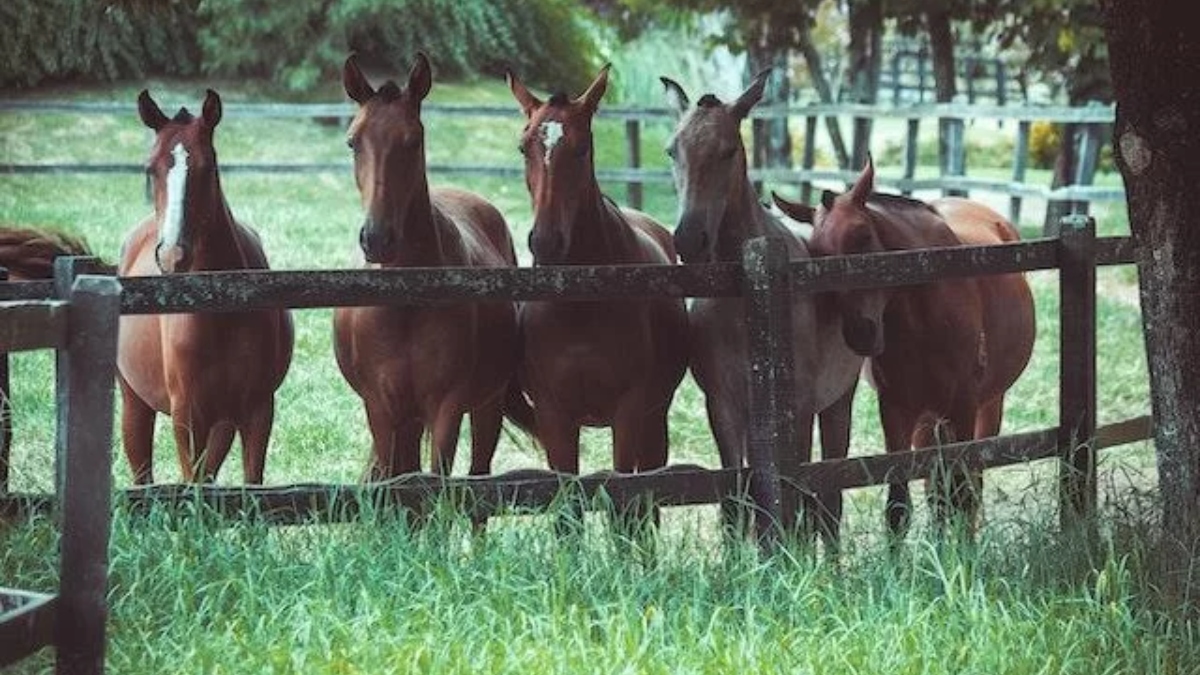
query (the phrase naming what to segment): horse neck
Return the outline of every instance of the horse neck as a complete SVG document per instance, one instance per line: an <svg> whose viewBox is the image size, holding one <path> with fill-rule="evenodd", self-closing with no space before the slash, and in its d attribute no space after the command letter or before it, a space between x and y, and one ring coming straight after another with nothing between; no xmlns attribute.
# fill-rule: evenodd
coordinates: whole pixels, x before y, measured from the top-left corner
<svg viewBox="0 0 1200 675"><path fill-rule="evenodd" d="M762 236L778 236L787 232L756 199L754 190L748 176L743 175L742 179L734 183L735 187L728 200L718 231L716 254L717 259L723 261L741 261L743 244L748 240Z"/></svg>
<svg viewBox="0 0 1200 675"><path fill-rule="evenodd" d="M636 234L618 206L603 194L593 176L591 183L582 190L581 198L583 202L576 214L576 221L568 225L572 231L570 248L567 258L573 264L592 264L640 262Z"/></svg>
<svg viewBox="0 0 1200 675"><path fill-rule="evenodd" d="M462 265L467 263L462 236L453 220L434 205L426 174L422 171L413 188L413 196L407 210L397 223L401 230L399 239L402 243L396 265L410 267L427 266Z"/></svg>
<svg viewBox="0 0 1200 675"><path fill-rule="evenodd" d="M238 269L246 267L248 262L236 233L236 222L222 190L219 175L215 173L212 183L211 193L202 202L205 212L192 214L197 225L193 225L194 249L193 269L198 271L207 270Z"/></svg>

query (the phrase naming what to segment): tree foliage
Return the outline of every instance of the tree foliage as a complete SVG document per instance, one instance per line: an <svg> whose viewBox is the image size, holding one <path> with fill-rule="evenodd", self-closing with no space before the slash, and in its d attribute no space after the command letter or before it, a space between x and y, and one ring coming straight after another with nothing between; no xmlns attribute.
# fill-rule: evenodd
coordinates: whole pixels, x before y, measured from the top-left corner
<svg viewBox="0 0 1200 675"><path fill-rule="evenodd" d="M441 73L452 77L478 73L501 73L506 66L516 69L533 82L564 88L582 87L594 75L596 47L579 6L567 0L351 0L335 3L328 0L297 0L286 3L259 2L255 0L202 0L200 5L201 33L205 72L221 75L241 75L270 78L294 90L306 90L323 78L335 77L348 52L356 52L364 64L388 70L406 70L415 51L427 51Z"/></svg>
<svg viewBox="0 0 1200 675"><path fill-rule="evenodd" d="M0 4L0 86L31 86L40 82L72 79L111 80L156 74L193 75L200 61L195 39L194 0L165 0L153 3L99 2L92 0L6 0Z"/></svg>

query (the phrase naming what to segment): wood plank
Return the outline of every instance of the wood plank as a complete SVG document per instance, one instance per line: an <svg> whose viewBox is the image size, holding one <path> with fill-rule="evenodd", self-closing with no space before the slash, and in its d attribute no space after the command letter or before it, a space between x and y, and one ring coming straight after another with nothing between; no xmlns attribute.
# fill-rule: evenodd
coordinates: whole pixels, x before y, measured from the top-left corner
<svg viewBox="0 0 1200 675"><path fill-rule="evenodd" d="M26 300L47 299L53 297L53 282L45 280L37 281L11 281L0 283L0 301Z"/></svg>
<svg viewBox="0 0 1200 675"><path fill-rule="evenodd" d="M11 352L58 348L66 344L69 318L65 303L57 301L40 301L27 300L0 302L0 352Z"/></svg>
<svg viewBox="0 0 1200 675"><path fill-rule="evenodd" d="M0 587L0 669L29 656L52 643L57 610L57 598L52 595L10 588Z"/></svg>

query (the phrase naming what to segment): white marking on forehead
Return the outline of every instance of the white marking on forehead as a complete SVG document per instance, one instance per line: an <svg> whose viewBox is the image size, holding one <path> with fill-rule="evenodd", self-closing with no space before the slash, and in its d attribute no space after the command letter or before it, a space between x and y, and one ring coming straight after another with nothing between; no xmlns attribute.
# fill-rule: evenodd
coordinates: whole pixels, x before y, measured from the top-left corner
<svg viewBox="0 0 1200 675"><path fill-rule="evenodd" d="M564 135L562 123L557 121L544 121L541 126L541 130L544 149L544 163L548 166L551 160L552 152Z"/></svg>
<svg viewBox="0 0 1200 675"><path fill-rule="evenodd" d="M161 226L159 236L159 246L168 247L178 245L183 230L184 200L188 168L187 162L188 154L182 144L176 144L171 153L174 161L167 173L166 182L166 209Z"/></svg>

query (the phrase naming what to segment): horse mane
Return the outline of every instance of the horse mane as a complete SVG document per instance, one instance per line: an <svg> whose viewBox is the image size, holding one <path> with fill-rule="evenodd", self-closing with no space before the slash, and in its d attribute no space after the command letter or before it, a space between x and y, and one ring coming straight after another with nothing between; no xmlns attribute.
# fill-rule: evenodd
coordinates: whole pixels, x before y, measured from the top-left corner
<svg viewBox="0 0 1200 675"><path fill-rule="evenodd" d="M4 225L0 225L0 266L8 270L12 278L31 279L53 279L54 259L60 256L93 256L92 250L83 239L60 231L41 228L28 228ZM104 272L115 273L115 266L102 261L101 266Z"/></svg>
<svg viewBox="0 0 1200 675"><path fill-rule="evenodd" d="M400 98L402 94L401 88L392 80L388 80L377 90L376 95L384 102L392 102Z"/></svg>
<svg viewBox="0 0 1200 675"><path fill-rule="evenodd" d="M719 99L714 95L710 93L706 93L700 97L700 98L697 102L697 107L705 108L718 107L723 105Z"/></svg>
<svg viewBox="0 0 1200 675"><path fill-rule="evenodd" d="M180 123L189 123L195 119L193 114L185 107L181 107L177 112L172 120L173 122Z"/></svg>
<svg viewBox="0 0 1200 675"><path fill-rule="evenodd" d="M938 212L925 201L902 195L887 193L872 192L867 201L886 208L901 209L916 209L928 211L936 214Z"/></svg>
<svg viewBox="0 0 1200 675"><path fill-rule="evenodd" d="M570 102L568 95L560 91L552 94L548 100L548 105L556 107L566 107Z"/></svg>

